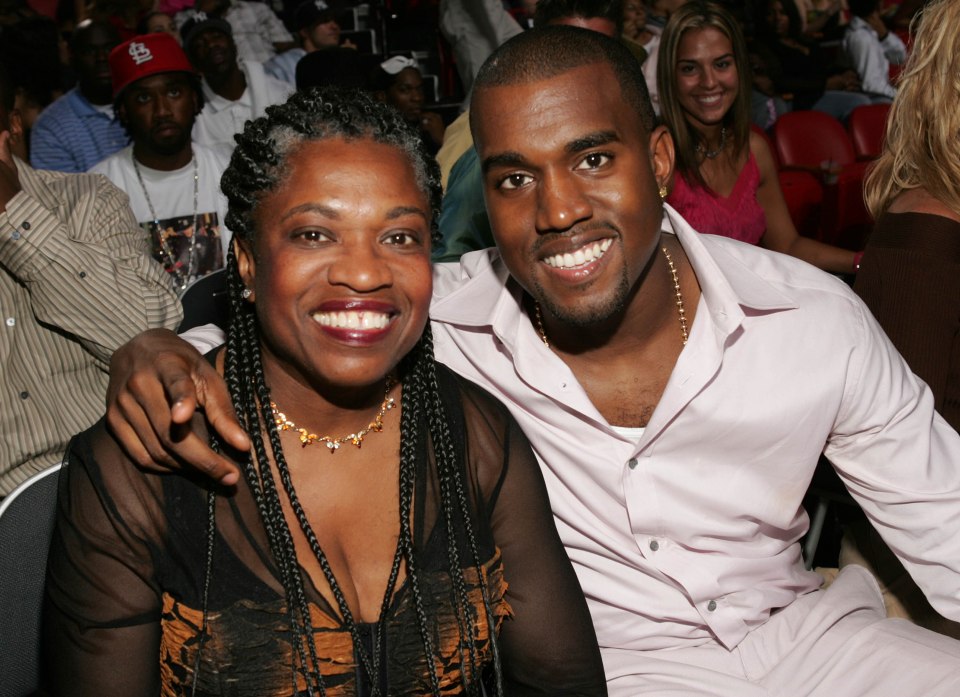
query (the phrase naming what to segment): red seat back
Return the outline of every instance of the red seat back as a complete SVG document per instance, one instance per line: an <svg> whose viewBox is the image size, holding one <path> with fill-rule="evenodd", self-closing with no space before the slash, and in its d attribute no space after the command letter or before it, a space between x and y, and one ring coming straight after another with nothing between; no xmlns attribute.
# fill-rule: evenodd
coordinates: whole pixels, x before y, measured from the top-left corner
<svg viewBox="0 0 960 697"><path fill-rule="evenodd" d="M842 166L855 162L855 153L847 132L837 119L825 113L811 110L788 112L780 116L774 126L773 135L777 154L784 168L796 167L814 170L820 169L822 162L831 161Z"/></svg>
<svg viewBox="0 0 960 697"><path fill-rule="evenodd" d="M889 104L862 105L852 111L848 120L848 128L856 156L860 159L873 159L879 156L882 150L883 139L885 134L886 123L890 108Z"/></svg>

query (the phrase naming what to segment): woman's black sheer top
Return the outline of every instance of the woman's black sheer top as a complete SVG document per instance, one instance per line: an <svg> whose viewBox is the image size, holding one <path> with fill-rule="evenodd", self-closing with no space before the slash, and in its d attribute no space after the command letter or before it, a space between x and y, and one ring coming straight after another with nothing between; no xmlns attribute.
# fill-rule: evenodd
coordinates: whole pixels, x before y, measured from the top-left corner
<svg viewBox="0 0 960 697"><path fill-rule="evenodd" d="M73 440L61 481L57 522L48 571L44 651L52 695L145 696L191 694L202 624L207 541L207 488L201 480L185 475L144 473L127 459L102 422ZM584 598L555 530L540 470L523 434L504 407L479 388L438 366L440 387L463 458L468 500L491 608L497 623L505 689L507 695L606 695L599 651ZM243 483L216 498L216 530L208 596L208 633L200 653L196 695L276 697L306 694L302 680L293 676L294 653L282 587L250 489ZM439 498L435 469L427 443L418 456L413 529L418 571L443 696L462 694L462 662L447 566L446 532L437 521ZM384 624L379 679L389 695L431 694L427 665L408 581L395 592ZM329 697L351 697L369 692L339 614L303 575L321 670ZM475 569L468 553L462 563L469 601L475 613L480 662L492 661L486 617ZM361 624L361 633L369 638L371 628Z"/></svg>

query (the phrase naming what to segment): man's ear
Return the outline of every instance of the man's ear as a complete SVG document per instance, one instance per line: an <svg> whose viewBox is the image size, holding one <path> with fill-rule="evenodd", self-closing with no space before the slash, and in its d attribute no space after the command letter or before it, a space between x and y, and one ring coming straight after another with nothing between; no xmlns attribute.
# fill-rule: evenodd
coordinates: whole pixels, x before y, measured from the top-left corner
<svg viewBox="0 0 960 697"><path fill-rule="evenodd" d="M115 111L115 115L118 122L125 128L127 127L127 114L125 106L123 100L119 100Z"/></svg>
<svg viewBox="0 0 960 697"><path fill-rule="evenodd" d="M666 126L661 125L654 128L650 135L649 146L649 151L653 172L658 188L669 188L673 177L675 158L674 142L670 133Z"/></svg>
<svg viewBox="0 0 960 697"><path fill-rule="evenodd" d="M251 248L247 242L234 237L231 243L234 247L234 251L237 261L239 274L242 280L245 289L251 292L244 298L252 302L255 301L255 258Z"/></svg>
<svg viewBox="0 0 960 697"><path fill-rule="evenodd" d="M8 129L14 142L22 140L23 136L23 128L22 117L19 109L13 108L8 114Z"/></svg>

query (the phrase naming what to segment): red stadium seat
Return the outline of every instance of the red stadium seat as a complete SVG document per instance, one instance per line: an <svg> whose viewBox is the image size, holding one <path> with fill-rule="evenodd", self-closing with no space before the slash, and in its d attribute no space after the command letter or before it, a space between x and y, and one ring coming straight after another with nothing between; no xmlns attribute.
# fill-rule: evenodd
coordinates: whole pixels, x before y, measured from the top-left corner
<svg viewBox="0 0 960 697"><path fill-rule="evenodd" d="M848 119L847 126L857 159L862 160L872 160L879 156L881 150L886 127L886 123L890 108L890 104L876 104L857 107L852 111Z"/></svg>
<svg viewBox="0 0 960 697"><path fill-rule="evenodd" d="M823 176L825 181L823 205L819 238L826 242L854 249L860 249L872 222L863 200L863 183L867 162L857 161L851 140L843 126L836 118L818 111L794 111L781 116L775 124L773 135L777 154L785 170L798 170Z"/></svg>
<svg viewBox="0 0 960 697"><path fill-rule="evenodd" d="M799 170L786 170L782 168L775 146L765 131L753 124L750 128L765 140L772 154L778 170L779 183L785 199L791 219L799 234L807 237L818 238L823 199L823 187L819 178L810 172Z"/></svg>

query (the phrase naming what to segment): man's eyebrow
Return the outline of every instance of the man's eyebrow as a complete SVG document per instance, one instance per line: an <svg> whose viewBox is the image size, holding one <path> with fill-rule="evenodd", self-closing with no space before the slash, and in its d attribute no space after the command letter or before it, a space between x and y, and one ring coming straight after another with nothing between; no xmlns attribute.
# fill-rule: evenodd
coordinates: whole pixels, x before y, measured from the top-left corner
<svg viewBox="0 0 960 697"><path fill-rule="evenodd" d="M620 138L614 131L599 131L577 138L565 145L564 150L568 153L573 154L613 142L619 142ZM482 163L482 170L485 175L493 167L518 167L526 165L526 160L520 153L513 151L506 151L484 159Z"/></svg>
<svg viewBox="0 0 960 697"><path fill-rule="evenodd" d="M594 133L588 134L572 141L565 146L565 150L572 155L586 150L613 142L618 142L620 139L614 131L602 131Z"/></svg>
<svg viewBox="0 0 960 697"><path fill-rule="evenodd" d="M526 161L520 153L513 151L508 151L485 158L482 162L482 171L485 175L491 169L495 167L515 167L523 165Z"/></svg>

